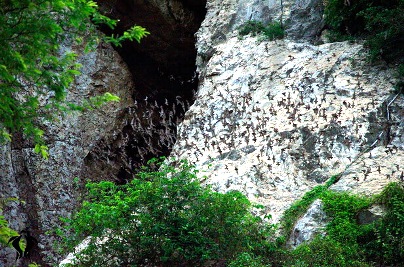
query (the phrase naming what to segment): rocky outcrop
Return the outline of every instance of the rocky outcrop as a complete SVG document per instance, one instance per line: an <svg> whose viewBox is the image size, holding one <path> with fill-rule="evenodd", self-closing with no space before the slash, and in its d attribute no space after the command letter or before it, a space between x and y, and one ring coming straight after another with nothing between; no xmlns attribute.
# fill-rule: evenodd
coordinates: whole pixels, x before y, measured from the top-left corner
<svg viewBox="0 0 404 267"><path fill-rule="evenodd" d="M205 182L211 184L219 191L240 190L248 195L251 200L264 204L275 222L279 221L282 212L307 191L335 174L342 173L342 178L330 189L347 190L357 193L371 194L378 193L387 183L401 179L400 162L404 159L403 146L403 124L402 116L404 100L402 95L396 96L393 92L394 75L385 65L371 66L366 62L366 51L360 43L353 44L346 42L313 45L306 42L298 43L291 40L266 41L261 38L248 36L239 38L236 28L241 22L239 8L247 1L208 1L207 16L198 33L198 68L200 75L200 83L195 103L186 114L184 122L178 127L178 140L171 155L188 159L197 165ZM283 16L292 18L296 11L290 1L283 1L288 10Z"/></svg>
<svg viewBox="0 0 404 267"><path fill-rule="evenodd" d="M325 228L329 220L323 210L323 205L321 200L317 198L311 205L308 209L306 213L299 219L297 221L293 229L288 242L288 245L294 248L303 243L311 240L317 235L325 235Z"/></svg>
<svg viewBox="0 0 404 267"><path fill-rule="evenodd" d="M286 22L286 33L289 38L300 41L311 41L315 39L319 36L324 25L323 19L324 5L323 0L299 0L295 1L291 9L290 16Z"/></svg>
<svg viewBox="0 0 404 267"><path fill-rule="evenodd" d="M206 17L197 33L197 48L198 52L197 63L199 73L203 78L205 68L200 66L205 66L214 53L217 45L227 41L241 25L250 20L260 21L264 24L279 22L283 25L289 38L298 41L315 41L323 28L323 0L300 0L296 1L288 0L270 0L266 1L254 0L222 0L224 1L209 0L206 5L207 9Z"/></svg>

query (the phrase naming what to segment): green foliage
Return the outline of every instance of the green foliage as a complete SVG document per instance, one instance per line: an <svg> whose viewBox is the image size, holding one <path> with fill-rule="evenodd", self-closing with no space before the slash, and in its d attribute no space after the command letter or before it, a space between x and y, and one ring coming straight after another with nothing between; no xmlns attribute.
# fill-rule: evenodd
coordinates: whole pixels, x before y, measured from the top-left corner
<svg viewBox="0 0 404 267"><path fill-rule="evenodd" d="M2 214L2 211L5 204L11 201L18 201L18 199L14 198L9 198L3 199L5 198L1 199L0 200L0 244L7 246L9 245L8 242L8 241L10 237L18 235L18 233L10 228L9 228L7 220L6 220Z"/></svg>
<svg viewBox="0 0 404 267"><path fill-rule="evenodd" d="M377 0L373 1L367 0L353 0L349 1L339 0L326 0L325 20L332 30L331 41L348 39L352 37L356 38L361 36L366 38L366 44L369 48L369 52L370 60L374 61L380 57L388 61L403 60L404 52L402 48L404 45L404 27L402 27L404 20L404 0L393 0L387 1Z"/></svg>
<svg viewBox="0 0 404 267"><path fill-rule="evenodd" d="M402 186L396 183L392 183L386 187L381 194L372 199L358 196L347 193L340 193L327 190L323 191L319 196L323 202L323 208L330 220L326 228L327 235L325 237L319 236L309 243L304 243L290 253L284 251L283 255L287 254L280 266L374 266L374 262L382 266L399 266L404 260L404 190ZM375 203L385 205L387 212L382 219L370 224L364 225L359 225L357 221L358 212L370 206Z"/></svg>
<svg viewBox="0 0 404 267"><path fill-rule="evenodd" d="M326 181L325 185L320 185L315 187L311 190L306 193L303 197L292 204L291 207L286 210L282 216L281 225L282 230L285 236L282 238L287 239L292 230L292 229L298 218L305 214L305 213L314 200L320 198L323 193L333 184L339 179L339 175L334 175Z"/></svg>
<svg viewBox="0 0 404 267"><path fill-rule="evenodd" d="M298 218L305 214L308 208L313 202L315 200L319 198L320 196L327 188L323 186L316 186L311 190L306 193L303 197L292 204L291 207L286 210L283 215L281 222L281 227L286 239L288 238Z"/></svg>
<svg viewBox="0 0 404 267"><path fill-rule="evenodd" d="M271 266L269 265L263 264L262 258L261 257L257 257L254 255L249 254L251 253L244 252L237 256L237 258L229 263L227 266L228 267L262 267Z"/></svg>
<svg viewBox="0 0 404 267"><path fill-rule="evenodd" d="M359 12L367 8L369 4L369 0L350 1L348 6L347 1L343 0L326 0L325 3L326 3L324 13L326 22L335 32L339 33L341 37L349 35L354 35L362 32L365 28L364 22L362 17L358 15Z"/></svg>
<svg viewBox="0 0 404 267"><path fill-rule="evenodd" d="M332 177L322 186L317 186L307 193L289 209L285 212L281 224L283 232L290 231L298 218L305 213L310 204L319 197L323 203L323 208L329 219L325 236L317 236L311 242L302 244L293 251L286 247L284 242L289 238L286 234L274 242L271 238L274 230L273 226L264 224L260 218L251 215L250 210L252 206L245 196L235 191L222 194L200 186L195 170L184 161L176 168L152 160L151 166L160 171L153 171L145 167L128 185L118 186L111 182L91 183L87 185L88 191L87 200L79 211L70 219L66 220L68 227L64 229L72 235L65 235L69 251L87 236L92 236L89 246L78 255L79 262L74 263L75 266L203 266L211 262L225 263L230 267L263 267L267 266L280 267L320 267L325 266L346 267L398 266L404 261L404 190L402 185L395 183L389 184L381 194L373 198L368 198L346 193L334 192L327 189L339 179L338 175ZM358 213L376 203L385 206L387 212L383 218L372 223L364 225L358 224Z"/></svg>
<svg viewBox="0 0 404 267"><path fill-rule="evenodd" d="M400 64L397 69L397 75L396 73L397 78L397 82L395 86L395 93L399 93L404 94L404 64Z"/></svg>
<svg viewBox="0 0 404 267"><path fill-rule="evenodd" d="M241 26L239 28L239 34L242 36L250 34L254 36L261 34L266 38L270 40L281 39L284 37L284 30L280 22L274 22L269 24L265 26L264 25L263 23L258 21L250 20L245 23Z"/></svg>
<svg viewBox="0 0 404 267"><path fill-rule="evenodd" d="M96 2L89 0L0 0L0 133L0 141L11 141L13 133L21 131L36 144L35 151L47 157L47 149L43 140L43 132L40 128L41 122L45 120L51 121L59 114L71 109L78 110L77 106L65 102L67 90L75 78L80 72L80 65L76 63L77 55L69 51L64 52L60 51L60 44L73 43L80 45L84 43L93 48L99 37L96 31L96 27L92 22L105 24L112 28L116 25L116 21L100 14ZM117 45L124 40L134 40L138 41L149 33L143 28L135 25L121 36L108 36L105 40ZM116 101L109 96L96 98L97 106L100 102Z"/></svg>
<svg viewBox="0 0 404 267"><path fill-rule="evenodd" d="M263 253L268 247L267 239L272 232L272 227L264 224L260 218L252 215L250 211L252 206L248 199L239 192L233 191L224 194L215 192L208 188L201 187L200 182L196 177L196 170L185 162L181 162L176 168L153 160L150 166L159 167L158 171L145 168L128 184L119 186L109 182L91 183L87 185L88 197L78 212L70 219L66 220L67 226L66 230L72 234L66 236L67 248L71 249L87 236L91 236L89 246L77 257L81 260L73 266L135 266L149 264L156 266L201 266L208 261L233 259L245 252L255 254Z"/></svg>
<svg viewBox="0 0 404 267"><path fill-rule="evenodd" d="M397 265L404 262L404 190L403 186L397 183L392 183L387 186L380 195L376 197L375 202L383 205L387 208L387 212L381 220L375 224L374 229L362 237L364 245L366 248L366 254L369 259L383 264L384 265Z"/></svg>
<svg viewBox="0 0 404 267"><path fill-rule="evenodd" d="M327 234L331 236L335 240L347 246L351 244L355 244L358 236L362 234L362 227L356 223L356 219L358 212L368 207L371 202L369 198L362 197L346 193L341 193L329 191L325 191L321 196L324 206L324 210L332 219L327 226Z"/></svg>
<svg viewBox="0 0 404 267"><path fill-rule="evenodd" d="M332 267L361 267L372 266L356 259L353 259L349 252L349 248L346 248L344 243L337 242L332 238L328 236L322 237L318 236L309 243L305 243L301 245L291 252L291 256L288 262L283 266L306 267L325 267L323 266Z"/></svg>
<svg viewBox="0 0 404 267"><path fill-rule="evenodd" d="M19 234L9 228L8 223L5 219L3 215L0 215L0 244L7 245L8 245L7 243L10 237L17 235ZM0 212L1 214L1 209Z"/></svg>

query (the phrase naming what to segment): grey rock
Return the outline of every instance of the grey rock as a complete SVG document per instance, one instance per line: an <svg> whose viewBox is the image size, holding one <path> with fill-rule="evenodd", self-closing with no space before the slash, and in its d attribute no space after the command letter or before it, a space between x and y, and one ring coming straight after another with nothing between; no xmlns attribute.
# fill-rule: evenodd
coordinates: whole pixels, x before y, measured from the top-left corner
<svg viewBox="0 0 404 267"><path fill-rule="evenodd" d="M324 9L323 0L296 0L291 9L290 16L285 23L286 27L286 31L287 37L294 40L303 41L312 40L316 38L319 34L324 25L323 18Z"/></svg>
<svg viewBox="0 0 404 267"><path fill-rule="evenodd" d="M315 236L320 234L323 235L325 234L325 227L328 222L327 216L323 210L322 206L322 202L320 199L316 199L311 205L308 209L306 213L297 221L293 229L288 242L288 245L294 248L303 243L312 240Z"/></svg>
<svg viewBox="0 0 404 267"><path fill-rule="evenodd" d="M357 220L358 224L363 225L372 223L379 219L381 219L384 215L386 211L384 207L379 205L374 205L374 206L359 212L357 216Z"/></svg>
<svg viewBox="0 0 404 267"><path fill-rule="evenodd" d="M85 47L77 46L73 49L78 55L78 62L82 64L81 76L77 78L68 92L67 101L79 103L89 96L101 94L108 91L117 95L121 98L120 102L105 105L100 109L80 114L68 114L53 123L44 124L47 145L49 149L49 159L45 160L33 152L33 148L28 141L22 138L0 147L0 198L12 197L21 200L9 204L4 210L4 215L13 230L20 231L28 227L32 234L39 242L39 250L33 253L30 260L44 265L43 258L54 264L60 257L53 249L56 238L46 233L60 226L59 218L69 216L78 203L78 198L85 180L97 180L102 177L113 178L119 168L115 162L108 163L102 160L85 158L91 151L97 148L98 141L102 139L111 140L113 133L119 131L122 123L124 110L131 104L131 93L134 89L131 74L119 56L110 45L103 44L97 50L86 54L82 52ZM13 266L15 262L15 254L1 251L0 256L6 266ZM94 168L93 172L85 170L86 164L93 164ZM80 177L80 189L74 182L75 177ZM71 50L71 47L63 46L61 50Z"/></svg>

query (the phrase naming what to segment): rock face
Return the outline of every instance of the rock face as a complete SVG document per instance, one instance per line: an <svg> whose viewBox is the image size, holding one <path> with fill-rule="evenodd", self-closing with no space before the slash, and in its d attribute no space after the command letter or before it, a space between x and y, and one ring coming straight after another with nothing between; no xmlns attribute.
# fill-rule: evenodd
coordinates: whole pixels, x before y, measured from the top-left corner
<svg viewBox="0 0 404 267"><path fill-rule="evenodd" d="M175 141L176 135L176 124L182 120L185 112L193 101L193 97L196 90L198 80L195 72L196 68L195 64L196 52L194 35L205 15L205 0L191 1L187 0L153 1L133 1L118 0L114 1L96 1L107 15L120 20L116 34L119 34L135 24L145 27L151 34L139 44L135 42L124 42L121 47L116 49L127 64L132 74L136 84L136 89L131 95L134 100L133 105L128 108L125 125L118 132L114 142L103 140L99 142L98 149L87 156L91 160L98 158L118 161L122 167L119 171L118 180L123 183L131 178L134 170L145 164L152 157L168 156ZM86 165L89 172L94 171L95 167L91 165ZM111 33L106 29L106 33Z"/></svg>
<svg viewBox="0 0 404 267"><path fill-rule="evenodd" d="M121 129L122 119L125 109L132 102L131 93L134 89L131 75L124 63L117 53L108 45L103 44L94 52L83 54L82 46L73 48L79 55L79 61L83 66L81 70L82 75L77 79L67 97L69 101L73 101L79 103L90 96L110 92L118 95L122 100L117 104L109 104L98 110L79 114L68 114L52 125L45 125L47 132L46 141L49 148L49 159L45 160L33 152L33 148L28 141L21 139L14 139L13 143L0 147L0 198L14 197L19 199L19 202L13 202L3 209L4 214L12 229L20 231L26 228L30 229L32 234L39 242L38 247L33 252L30 260L47 267L43 260L52 262L58 260L52 250L54 240L46 232L54 229L60 224L59 217L68 216L72 210L77 205L78 195L85 179L96 179L97 175L102 172L104 177L115 174L120 167L112 163L107 166L101 161L93 162L94 172L86 172L83 166L87 156L100 139L110 140L114 138L114 134ZM6 248L2 253L2 262L7 266L13 266L15 262L15 251ZM24 266L28 263L19 259L19 266ZM79 176L82 180L74 179Z"/></svg>
<svg viewBox="0 0 404 267"><path fill-rule="evenodd" d="M300 0L296 1L288 0L269 0L265 1L255 0L222 0L224 1L209 0L206 5L207 11L206 17L197 33L197 48L198 52L197 63L199 73L203 78L206 64L215 52L216 45L227 41L241 25L250 20L262 21L265 24L275 22L279 22L284 26L289 39L291 38L297 41L315 41L323 26L323 0Z"/></svg>
<svg viewBox="0 0 404 267"><path fill-rule="evenodd" d="M22 138L0 148L0 198L16 197L25 202L12 203L3 210L13 229L20 230L28 227L39 241L39 246L31 259L45 267L61 258L51 249L53 240L45 232L59 226L58 217L67 216L78 203L79 194L85 180L117 179L120 183L130 178L130 169L149 157L170 152L171 145L176 141L171 156L187 159L196 164L205 182L213 185L218 191L239 190L247 194L251 200L263 204L274 222L278 222L283 211L306 192L335 174L342 173L341 179L330 189L367 194L378 193L387 183L403 179L404 141L404 97L393 93L394 74L385 66L369 66L366 62L366 52L362 45L345 42L313 45L323 26L321 0L267 0L207 0L206 5L206 16L196 35L196 54L193 46L194 32L205 15L205 1L178 0L166 1L100 1L101 7L114 16L122 15L124 25L140 24L152 32L151 38L139 47L125 47L118 51L130 65L128 69L117 54L107 45L100 46L96 52L83 55L80 47L74 49L81 54L80 61L83 65L83 75L77 80L68 97L75 101L107 91L117 94L123 99L119 104L109 105L101 110L77 115L66 115L55 125L47 125L47 138L51 158L46 161L33 154L31 144ZM249 19L267 22L281 21L285 26L287 35L286 40L268 41L252 36L238 37L237 28ZM188 59L195 56L199 79L198 90L194 104L188 109L193 100L192 88L198 80L193 77L195 66ZM14 253L9 249L3 249L0 258L6 267L14 265ZM136 91L129 70L135 73ZM187 109L183 122L175 129Z"/></svg>
<svg viewBox="0 0 404 267"><path fill-rule="evenodd" d="M323 0L299 0L295 1L291 9L290 16L287 20L286 27L287 25L286 32L288 38L293 38L294 40L307 41L313 40L317 36L319 35L321 30L323 26L323 15L324 9Z"/></svg>
<svg viewBox="0 0 404 267"><path fill-rule="evenodd" d="M29 227L33 236L38 239L39 245L32 254L31 259L44 267L57 262L62 255L57 255L52 248L55 239L45 231L53 230L60 225L59 218L69 215L79 202L85 181L113 180L121 184L132 177L133 169L142 165L152 157L168 155L175 140L176 132L175 126L182 118L184 113L192 102L193 92L196 88L195 61L196 53L194 35L205 15L205 0L194 1L186 0L160 1L119 1L98 1L101 8L107 15L121 20L117 34L135 24L148 28L151 34L139 44L124 43L122 48L115 51L109 45L101 44L96 51L89 54L82 54L83 47L74 47L64 46L63 49L73 50L80 55L79 63L83 65L82 74L71 89L68 96L68 100L79 102L89 97L111 91L121 97L121 103L106 106L99 110L78 114L68 114L54 124L45 125L50 157L46 162L32 152L32 144L20 137L14 135L14 142L0 148L0 198L15 197L22 201L18 203L10 203L3 211L12 228L18 231ZM0 255L0 261L7 266L15 265L15 253L10 249L4 249ZM28 261L20 260L19 265L26 266ZM133 79L137 85L135 91Z"/></svg>
<svg viewBox="0 0 404 267"><path fill-rule="evenodd" d="M335 190L347 190L357 193L371 194L378 193L387 183L399 180L403 171L398 164L404 160L403 145L403 115L404 100L402 95L396 96L393 92L394 75L384 66L370 66L366 61L366 51L360 43L354 44L346 42L321 44L317 46L304 42L298 43L289 39L274 41L266 41L256 37L239 37L236 28L242 21L250 18L239 10L248 4L260 10L265 8L253 5L253 1L211 1L207 3L207 16L197 34L198 66L200 81L195 103L186 114L184 122L178 127L178 138L172 156L189 159L200 169L206 183L213 184L218 191L240 190L248 195L251 200L264 204L275 222L279 221L282 212L307 191L335 174L342 173L342 178L331 188ZM283 17L290 22L289 29L293 28L293 21L300 23L295 1L283 1ZM308 8L307 13L318 12L313 7L314 1L297 1ZM271 6L270 2L261 5Z"/></svg>

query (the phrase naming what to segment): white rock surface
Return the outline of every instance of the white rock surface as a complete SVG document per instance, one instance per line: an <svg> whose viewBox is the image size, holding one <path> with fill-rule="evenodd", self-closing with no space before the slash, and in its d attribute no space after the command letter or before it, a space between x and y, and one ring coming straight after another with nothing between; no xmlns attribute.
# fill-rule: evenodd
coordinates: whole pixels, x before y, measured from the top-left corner
<svg viewBox="0 0 404 267"><path fill-rule="evenodd" d="M400 180L402 171L398 163L404 160L403 145L403 95L397 96L387 110L386 106L394 97L393 91L394 75L384 66L370 66L366 61L366 52L362 45L345 42L324 44L317 46L306 43L296 43L289 40L261 41L259 37L238 37L237 31L228 26L242 1L213 1L208 1L208 14L198 34L198 68L200 75L200 83L195 103L187 113L184 121L178 128L178 139L171 156L187 159L196 164L207 183L212 184L218 191L240 190L248 195L250 199L265 205L274 222L278 221L283 211L314 186L325 181L334 174L343 173L341 180L331 188L371 194L378 193L388 182ZM219 40L212 37L219 30L223 31L223 38Z"/></svg>

